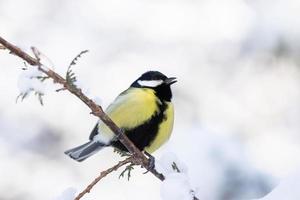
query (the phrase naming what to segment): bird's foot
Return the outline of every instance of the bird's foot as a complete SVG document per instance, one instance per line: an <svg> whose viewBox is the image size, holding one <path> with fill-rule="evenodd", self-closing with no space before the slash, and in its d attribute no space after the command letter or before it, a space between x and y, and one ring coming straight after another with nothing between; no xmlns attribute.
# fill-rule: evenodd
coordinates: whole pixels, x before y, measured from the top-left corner
<svg viewBox="0 0 300 200"><path fill-rule="evenodd" d="M146 152L144 152L146 156L147 156L149 160L147 168L147 171L143 173L145 174L154 169L155 167L155 157L152 156L152 155L145 151Z"/></svg>
<svg viewBox="0 0 300 200"><path fill-rule="evenodd" d="M125 134L125 130L122 128L121 127L121 132L117 132L117 134L115 134L115 137L118 141L119 139L121 135L121 134Z"/></svg>

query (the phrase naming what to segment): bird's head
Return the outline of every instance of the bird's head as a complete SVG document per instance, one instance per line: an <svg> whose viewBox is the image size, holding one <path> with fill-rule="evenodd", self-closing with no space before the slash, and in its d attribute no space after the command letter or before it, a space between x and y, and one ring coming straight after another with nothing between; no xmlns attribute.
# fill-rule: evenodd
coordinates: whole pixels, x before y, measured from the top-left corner
<svg viewBox="0 0 300 200"><path fill-rule="evenodd" d="M156 71L148 71L143 74L135 81L131 84L131 87L140 88L149 88L154 90L157 97L163 100L167 101L171 101L172 95L170 86L177 81L175 77L169 77L169 78L160 72Z"/></svg>

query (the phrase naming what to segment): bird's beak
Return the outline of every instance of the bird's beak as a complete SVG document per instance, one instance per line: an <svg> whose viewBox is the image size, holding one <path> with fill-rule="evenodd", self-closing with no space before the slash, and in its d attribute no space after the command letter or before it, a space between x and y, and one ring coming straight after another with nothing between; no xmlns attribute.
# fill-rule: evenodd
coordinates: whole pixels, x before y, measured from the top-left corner
<svg viewBox="0 0 300 200"><path fill-rule="evenodd" d="M176 77L171 77L166 79L165 79L164 83L167 85L170 85L177 82Z"/></svg>

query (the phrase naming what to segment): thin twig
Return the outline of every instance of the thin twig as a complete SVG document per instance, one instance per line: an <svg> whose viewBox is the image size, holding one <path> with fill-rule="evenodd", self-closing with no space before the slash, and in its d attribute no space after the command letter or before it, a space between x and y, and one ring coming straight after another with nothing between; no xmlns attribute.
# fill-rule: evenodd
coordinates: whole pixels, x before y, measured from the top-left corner
<svg viewBox="0 0 300 200"><path fill-rule="evenodd" d="M11 53L12 53L23 59L25 61L31 65L38 65L38 64L37 60L32 57L26 53L16 46L15 46L12 44L8 42L4 39L1 36L0 38L0 43L5 47L11 51Z"/></svg>
<svg viewBox="0 0 300 200"><path fill-rule="evenodd" d="M67 71L71 71L70 70L73 65L76 65L76 63L80 57L84 54L88 53L90 51L88 50L85 50L81 51L78 55L77 54L75 58L73 58L73 59L69 65Z"/></svg>
<svg viewBox="0 0 300 200"><path fill-rule="evenodd" d="M112 172L117 170L121 167L129 163L135 162L134 161L135 158L131 156L132 157L129 157L124 160L119 162L119 163L112 167L106 170L101 172L99 176L92 181L82 192L78 194L74 200L80 200L85 194L89 193L94 186L103 178L105 177Z"/></svg>

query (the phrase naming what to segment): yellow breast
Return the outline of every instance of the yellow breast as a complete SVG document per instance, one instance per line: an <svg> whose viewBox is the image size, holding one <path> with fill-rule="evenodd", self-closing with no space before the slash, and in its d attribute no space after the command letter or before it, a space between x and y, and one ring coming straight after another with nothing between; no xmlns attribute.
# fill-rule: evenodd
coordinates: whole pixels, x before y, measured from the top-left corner
<svg viewBox="0 0 300 200"><path fill-rule="evenodd" d="M172 132L174 120L174 108L172 103L170 102L167 103L167 108L165 111L165 115L167 118L160 124L159 128L158 133L154 141L147 147L144 149L149 153L151 153L155 151L165 143L169 138Z"/></svg>
<svg viewBox="0 0 300 200"><path fill-rule="evenodd" d="M135 127L150 119L153 114L158 110L157 99L152 89L131 88L118 96L115 100L106 110L106 112L111 119L120 127L126 129L126 128L131 129L129 128ZM115 136L106 125L100 121L99 123L99 127L101 135L109 140Z"/></svg>
<svg viewBox="0 0 300 200"><path fill-rule="evenodd" d="M131 88L118 96L112 104L107 108L106 112L108 115L120 128L127 129L133 128L138 126L149 120L159 110L158 105L162 102L154 95L154 90L150 89ZM144 150L150 153L154 152L168 140L171 134L173 128L174 114L174 110L172 102L166 102L167 106L164 112L165 119L161 123L158 128L158 132L154 140ZM100 121L99 124L99 129L101 140L108 143L115 135L104 123Z"/></svg>

